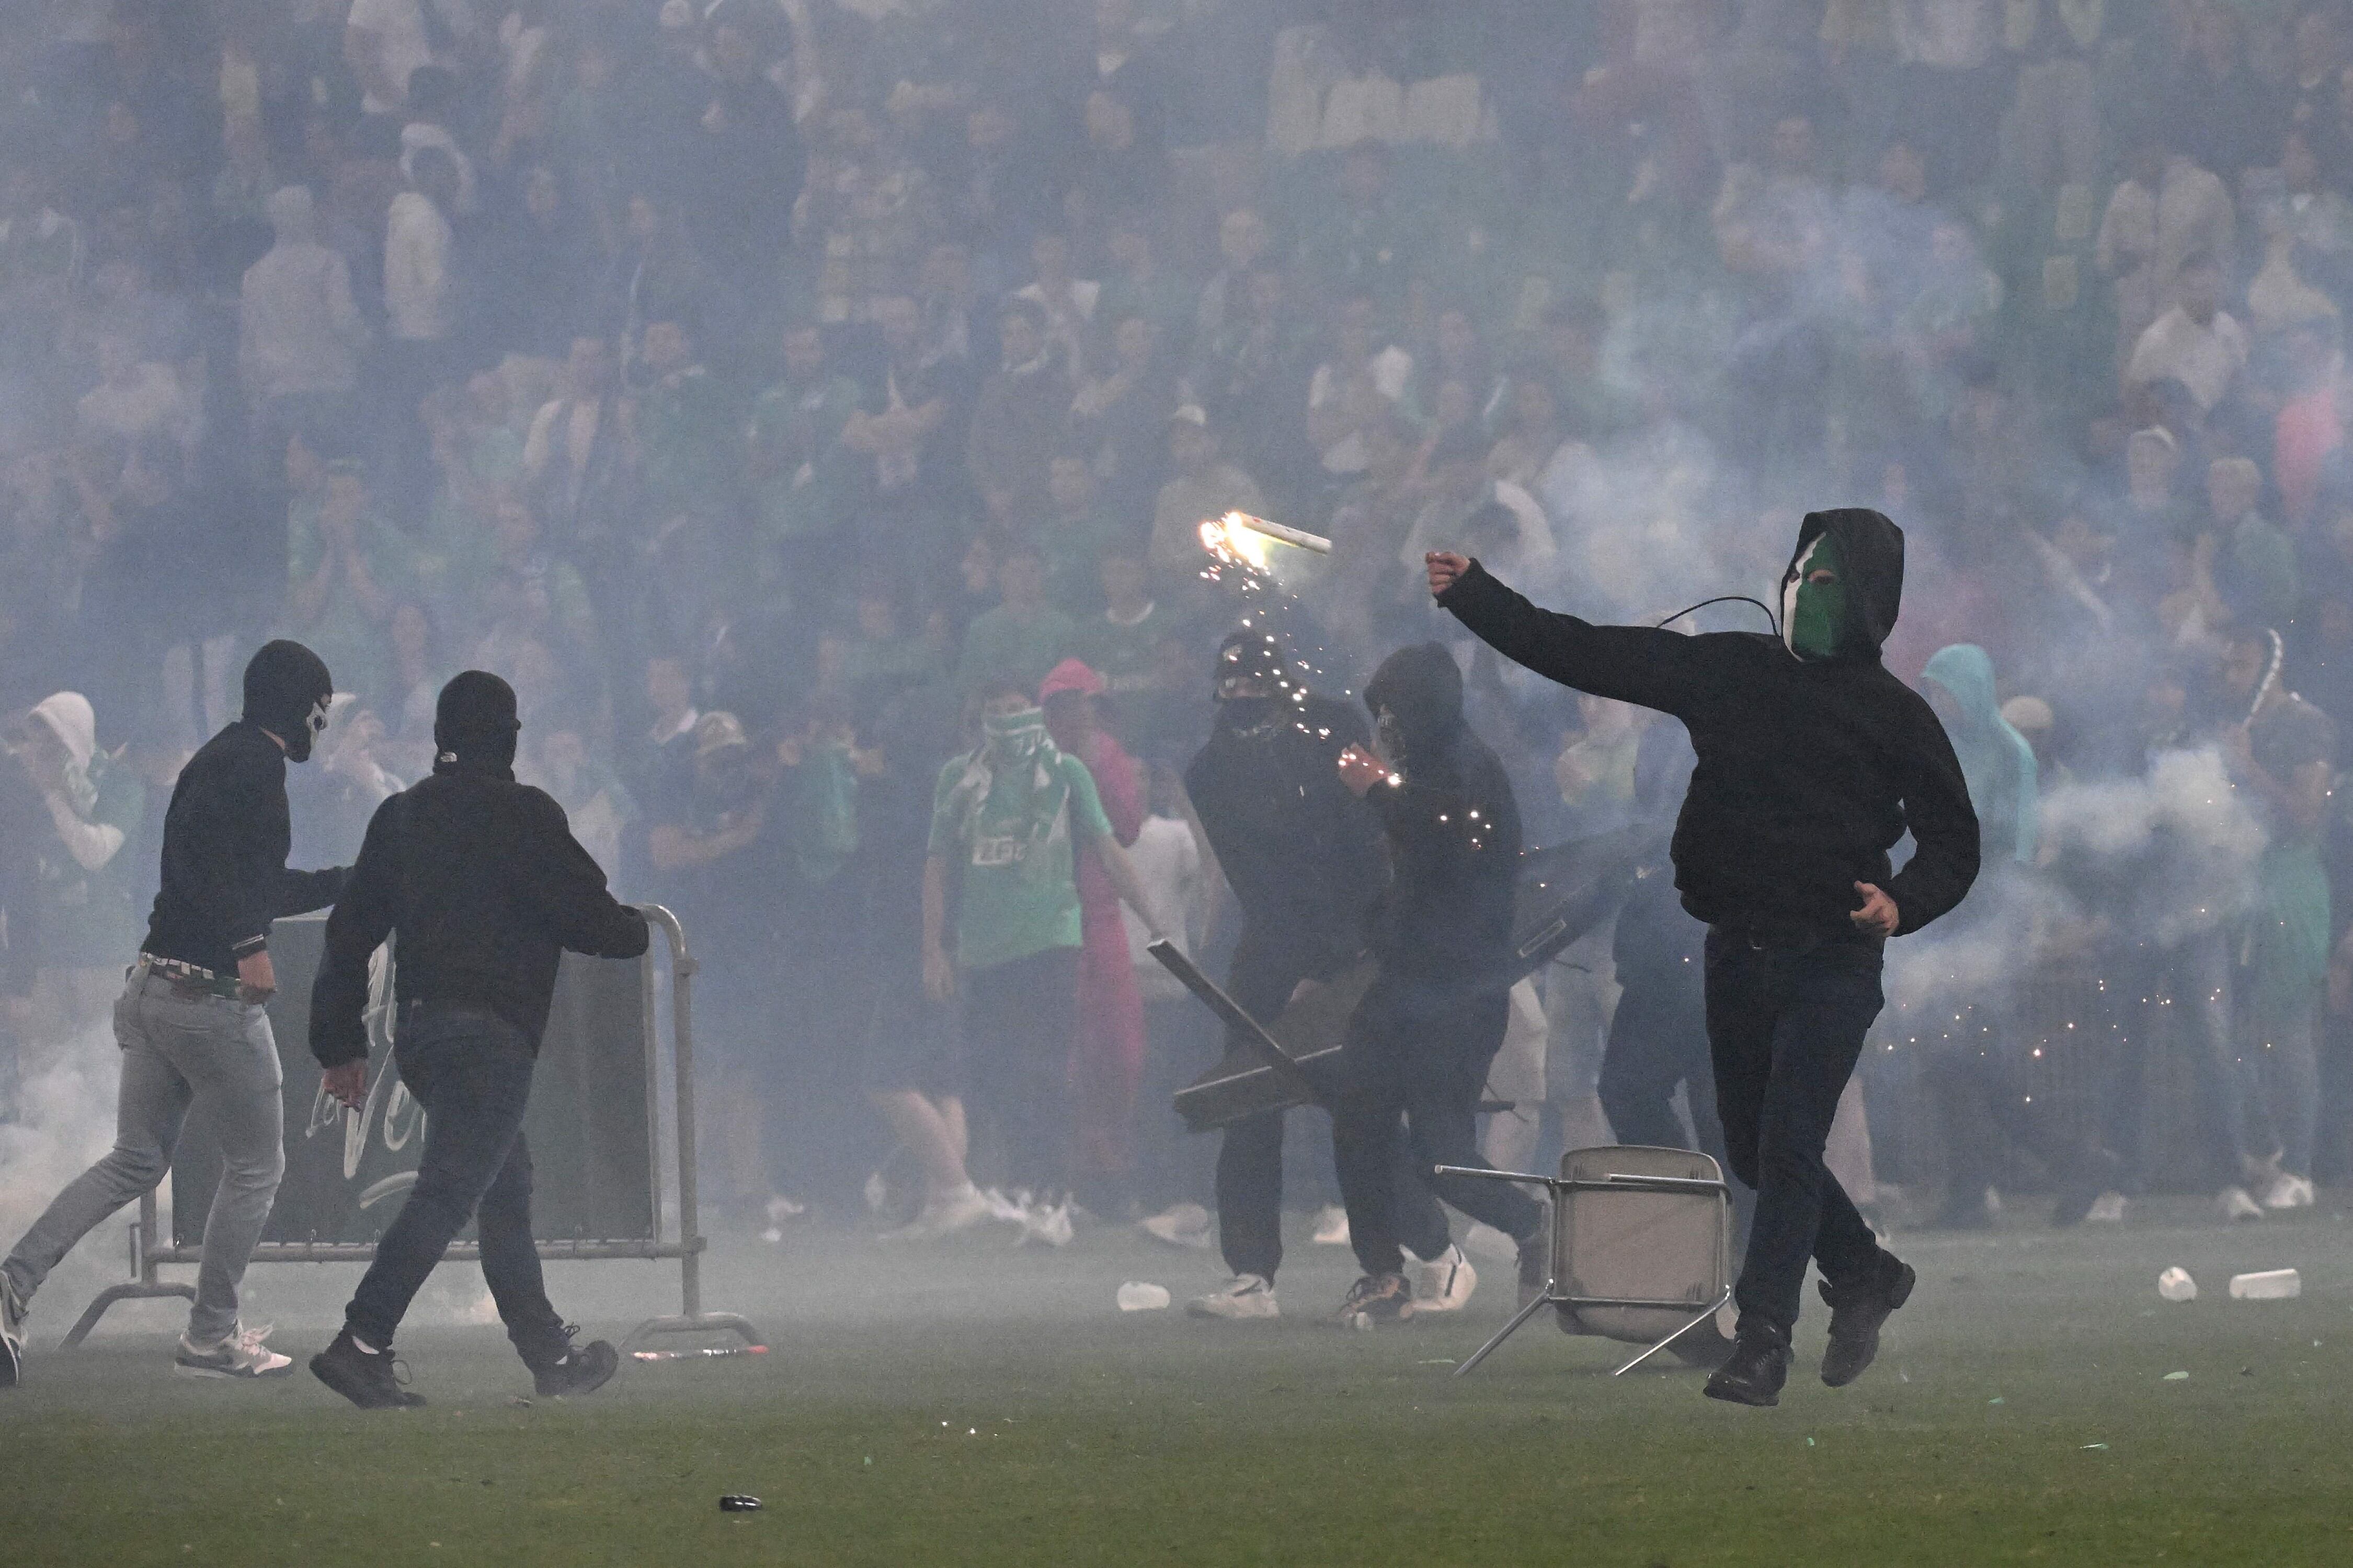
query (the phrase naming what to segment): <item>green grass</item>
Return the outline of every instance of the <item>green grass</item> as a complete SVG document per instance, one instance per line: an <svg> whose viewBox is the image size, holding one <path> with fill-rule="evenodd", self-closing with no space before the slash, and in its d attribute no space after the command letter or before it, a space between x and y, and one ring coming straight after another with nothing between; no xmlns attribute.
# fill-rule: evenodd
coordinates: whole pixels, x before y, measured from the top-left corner
<svg viewBox="0 0 2353 1568"><path fill-rule="evenodd" d="M1346 1279L1332 1249L1295 1247L1281 1324L1230 1326L1112 1310L1124 1278L1199 1288L1213 1262L1097 1230L1058 1256L966 1245L902 1256L854 1237L807 1235L779 1254L733 1247L713 1260L711 1301L754 1314L775 1346L768 1357L632 1368L587 1399L518 1405L529 1384L494 1328L417 1330L402 1342L428 1409L364 1415L307 1378L256 1388L166 1376L165 1310L147 1306L78 1353L37 1347L26 1386L1 1400L0 1561L14 1563L916 1564L921 1563L1650 1564L2328 1563L2353 1562L2351 1227L2327 1211L2249 1230L2137 1224L2120 1232L1904 1238L1923 1279L1875 1369L1850 1390L1827 1391L1813 1377L1823 1311L1810 1310L1783 1405L1756 1412L1703 1400L1695 1373L1673 1369L1609 1379L1615 1347L1532 1327L1468 1380L1450 1367L1500 1321L1508 1281L1492 1276L1464 1319L1356 1336L1314 1324ZM635 1265L556 1275L558 1302L594 1302L601 1332L665 1306L660 1274ZM348 1273L256 1268L280 1313L299 1294L312 1330L280 1329L281 1348L307 1354ZM2305 1271L2302 1300L2238 1305L2221 1299L2230 1271L2287 1264ZM2189 1267L2205 1295L2187 1308L2160 1304L2153 1278L2169 1262ZM54 1334L81 1303L44 1300L37 1327ZM728 1491L762 1496L760 1514L717 1512Z"/></svg>

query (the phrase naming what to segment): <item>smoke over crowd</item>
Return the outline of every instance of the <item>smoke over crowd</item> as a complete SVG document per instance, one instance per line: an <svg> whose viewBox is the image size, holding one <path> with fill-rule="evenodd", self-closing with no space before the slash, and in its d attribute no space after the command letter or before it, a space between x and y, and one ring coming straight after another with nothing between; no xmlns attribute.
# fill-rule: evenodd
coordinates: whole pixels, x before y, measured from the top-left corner
<svg viewBox="0 0 2353 1568"><path fill-rule="evenodd" d="M924 869L985 727L1043 702L1050 748L1082 761L1163 929L1206 951L1231 934L1219 869L1188 827L1181 776L1209 729L1214 649L1246 617L1277 627L1310 688L1344 698L1394 648L1435 637L1456 648L1472 725L1504 759L1532 845L1610 830L1662 808L1637 788L1643 716L1570 694L1474 650L1422 586L1424 550L1460 550L1540 603L1596 619L1654 621L1714 595L1770 602L1804 511L1876 507L1909 537L1905 612L1884 657L1938 706L1983 820L1987 879L1955 918L1891 956L1890 1005L1835 1152L1930 1212L1980 1224L1990 1186L2052 1191L2066 1218L2114 1217L2145 1188L2196 1186L2255 1216L2346 1173L2353 836L2332 792L2353 694L2353 445L2345 440L2341 315L2353 300L2353 6L2250 0L18 0L0 12L0 694L14 724L0 794L9 1030L0 1189L47 1190L91 1141L53 1065L101 1020L153 898L163 807L181 762L236 710L236 671L271 636L318 650L343 696L294 791L295 866L347 864L376 805L431 769L434 693L458 669L494 670L521 696L520 776L554 795L623 896L677 909L700 951L713 1206L751 1231L1035 1163L1023 1130L965 1113L928 1039L952 1024L927 949ZM1062 1090L1046 1086L1082 1204L1112 1219L1207 1199L1202 1158L1170 1131L1165 1095L1215 1054L1137 942L1127 984L1082 980ZM1544 980L1553 1067L1520 1100L1553 1138L1593 1137L1592 1068L1613 994L1606 941ZM1262 571L1219 570L1198 526L1237 509L1332 539L1328 558L1271 543ZM2201 1138L2150 1142L2160 1052L2193 1062ZM1765 612L1733 604L1683 624L1765 632Z"/></svg>

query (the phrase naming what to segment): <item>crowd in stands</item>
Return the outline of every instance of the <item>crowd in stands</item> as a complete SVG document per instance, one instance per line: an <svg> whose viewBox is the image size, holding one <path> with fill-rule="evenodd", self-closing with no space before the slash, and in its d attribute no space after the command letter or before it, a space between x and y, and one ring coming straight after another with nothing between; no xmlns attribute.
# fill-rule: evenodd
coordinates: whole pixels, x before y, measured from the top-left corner
<svg viewBox="0 0 2353 1568"><path fill-rule="evenodd" d="M1015 1118L975 1117L906 1042L949 1023L927 985L924 889L985 721L1040 704L1165 929L1209 953L1230 927L1178 782L1211 722L1211 650L1243 616L1269 616L1334 696L1403 643L1445 639L1464 661L1473 724L1510 764L1532 844L1608 829L1637 815L1638 715L1502 668L1428 604L1420 552L1460 549L1541 602L1601 619L1654 619L1715 593L1772 594L1804 510L1876 506L1909 535L1905 609L1886 658L1939 706L1968 769L1994 873L1894 992L1837 1157L1912 1195L1910 1216L1984 1225L2000 1190L2053 1191L2063 1219L2113 1218L2144 1188L2196 1186L2248 1218L2353 1174L2353 827L2333 790L2353 698L2353 441L2341 323L2353 300L2353 4L2225 0L19 0L0 8L0 692L23 778L0 794L9 1022L24 1068L96 1013L138 941L175 768L236 708L235 672L272 635L316 648L346 694L296 791L296 865L346 863L375 805L430 769L433 694L459 668L495 670L521 695L523 778L551 792L625 895L673 906L702 952L717 1205L750 1230L1034 1164ZM1169 1130L1163 1090L1214 1059L1212 1030L1140 954L1123 1002L1072 1012L1065 1140L1081 1205L1108 1219L1205 1200L1202 1155ZM1606 936L1546 980L1552 1065L1522 1097L1554 1140L1606 1137L1592 1084L1613 990ZM1198 524L1238 509L1332 538L1328 559L1273 546L1267 574L1216 569ZM2164 1051L2193 1065L2194 1118L2158 1114ZM1084 843L1068 872L1096 949L1106 895ZM1696 624L1762 630L1738 605Z"/></svg>

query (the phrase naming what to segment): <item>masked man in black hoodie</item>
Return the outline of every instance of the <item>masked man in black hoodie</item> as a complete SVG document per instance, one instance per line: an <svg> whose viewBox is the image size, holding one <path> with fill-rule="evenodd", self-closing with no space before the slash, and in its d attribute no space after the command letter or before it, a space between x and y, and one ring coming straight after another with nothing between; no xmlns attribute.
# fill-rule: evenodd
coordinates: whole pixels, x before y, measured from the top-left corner
<svg viewBox="0 0 2353 1568"><path fill-rule="evenodd" d="M649 932L641 913L615 900L596 861L572 837L564 810L543 792L513 780L519 723L513 689L493 674L469 670L452 679L438 698L433 775L380 805L370 823L346 892L328 923L324 957L312 990L310 1044L331 1095L355 1107L366 1092L368 961L387 936L396 936L395 1057L401 1079L428 1115L417 1181L350 1302L343 1331L309 1364L319 1379L364 1409L421 1405L394 1376L392 1338L413 1297L468 1219L478 1218L482 1271L512 1341L543 1395L588 1393L613 1375L617 1353L603 1340L581 1347L547 1300L530 1223L531 1163L522 1128L537 1049L545 1028L562 951L629 959L646 952Z"/></svg>
<svg viewBox="0 0 2353 1568"><path fill-rule="evenodd" d="M1355 707L1308 692L1279 637L1262 631L1242 629L1222 640L1214 668L1217 713L1209 739L1186 770L1187 793L1243 914L1226 987L1242 1009L1261 1019L1274 1019L1303 982L1331 980L1364 951L1365 919L1384 880L1378 820L1345 788L1334 768L1343 750L1371 738ZM1233 1277L1223 1288L1187 1305L1195 1317L1235 1321L1277 1317L1273 1279L1282 1258L1280 1226L1285 1113L1276 1112L1232 1123L1223 1132L1215 1181L1221 1250Z"/></svg>
<svg viewBox="0 0 2353 1568"><path fill-rule="evenodd" d="M1366 1326L1411 1314L1411 1293L1402 1274L1402 1246L1429 1259L1450 1247L1441 1211L1398 1190L1398 1139L1409 1139L1414 1168L1482 1165L1475 1140L1476 1104L1508 1026L1513 912L1522 834L1515 799L1502 763L1463 721L1461 672L1440 644L1401 648L1382 664L1365 691L1380 755L1352 746L1337 759L1341 780L1373 808L1387 834L1395 878L1376 915L1370 945L1380 968L1350 1022L1334 1112L1335 1152L1355 1250L1364 1272L1335 1316L1337 1322ZM1460 1176L1430 1180L1439 1197L1517 1242L1522 1298L1544 1280L1544 1206L1515 1187Z"/></svg>
<svg viewBox="0 0 2353 1568"><path fill-rule="evenodd" d="M1662 710L1684 721L1698 758L1670 850L1683 906L1711 928L1705 942L1705 1015L1724 1134L1735 1173L1759 1194L1744 1268L1735 1289L1740 1321L1734 1356L1708 1380L1709 1396L1750 1405L1775 1405L1786 1376L1807 1258L1819 1262L1832 1319L1820 1375L1832 1387L1852 1382L1875 1357L1882 1324L1912 1291L1915 1270L1883 1250L1821 1159L1836 1105L1883 1000L1880 974L1885 939L1915 931L1956 907L1978 873L1978 827L1955 753L1930 706L1883 668L1879 650L1896 619L1902 587L1903 534L1886 517L1864 509L1809 513L1783 581L1781 633L1687 636L1649 628L1597 626L1535 607L1462 556L1434 552L1426 562L1437 602L1501 653L1566 686ZM1908 828L1916 850L1893 876L1889 853Z"/></svg>
<svg viewBox="0 0 2353 1568"><path fill-rule="evenodd" d="M301 644L279 639L258 650L243 673L244 714L201 747L180 772L165 817L159 889L145 939L113 1014L122 1060L116 1147L60 1194L0 1267L0 1387L14 1385L21 1366L24 1307L56 1264L90 1228L159 1183L169 1166L186 1117L195 1113L220 1144L225 1170L206 1220L195 1300L174 1358L191 1374L232 1378L283 1374L292 1364L237 1321L241 1277L269 1217L283 1171L281 1068L265 1005L277 986L268 944L272 921L333 902L345 879L344 868L295 872L285 866L290 837L285 764L304 762L324 723L332 684L326 664Z"/></svg>

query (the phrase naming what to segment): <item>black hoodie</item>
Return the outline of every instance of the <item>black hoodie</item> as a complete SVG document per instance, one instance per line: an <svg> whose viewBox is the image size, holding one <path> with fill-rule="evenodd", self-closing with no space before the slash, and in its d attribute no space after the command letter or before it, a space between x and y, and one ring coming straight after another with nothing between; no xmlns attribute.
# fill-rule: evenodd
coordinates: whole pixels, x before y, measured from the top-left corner
<svg viewBox="0 0 2353 1568"><path fill-rule="evenodd" d="M1394 774L1365 796L1381 818L1392 850L1394 880L1378 911L1371 942L1384 975L1500 990L1509 985L1513 915L1522 831L1514 793L1502 763L1462 721L1462 679L1451 655L1436 642L1401 648L1385 660L1366 689L1365 703L1377 718L1385 709L1392 721L1384 733Z"/></svg>
<svg viewBox="0 0 2353 1568"><path fill-rule="evenodd" d="M1851 932L1856 882L1878 885L1897 903L1900 934L1915 931L1954 908L1978 869L1978 827L1955 754L1931 708L1881 664L1878 649L1895 622L1902 589L1903 534L1879 512L1847 508L1806 516L1789 569L1821 532L1832 534L1843 569L1848 623L1840 645L1858 651L1825 660L1799 660L1775 637L1760 634L1683 635L1643 627L1601 626L1537 608L1474 564L1439 601L1473 633L1524 666L1577 689L1655 709L1684 721L1698 759L1671 846L1678 889L1695 918L1736 927L1777 944L1801 945ZM1908 828L1917 849L1903 871L1891 879L1888 853Z"/></svg>

